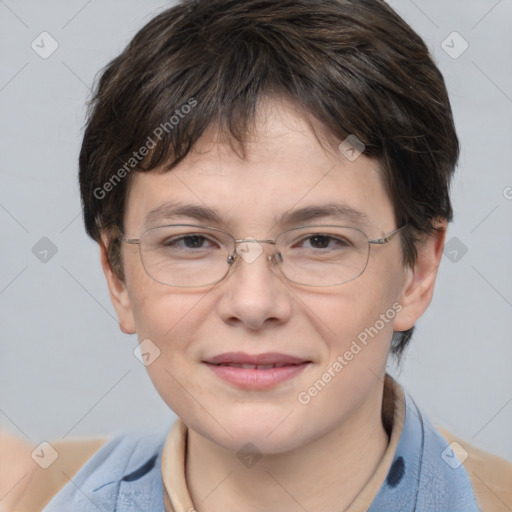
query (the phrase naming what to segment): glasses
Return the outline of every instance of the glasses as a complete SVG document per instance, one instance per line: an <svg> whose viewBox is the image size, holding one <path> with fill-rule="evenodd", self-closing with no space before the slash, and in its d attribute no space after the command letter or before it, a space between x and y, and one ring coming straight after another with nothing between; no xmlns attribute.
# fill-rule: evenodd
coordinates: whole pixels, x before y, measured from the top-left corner
<svg viewBox="0 0 512 512"><path fill-rule="evenodd" d="M191 224L173 224L148 229L137 239L122 238L120 242L138 245L142 264L147 274L155 281L167 286L191 288L213 285L223 280L238 259L251 264L265 252L261 244L271 244L274 250L267 258L274 272L278 269L285 278L294 283L306 286L321 287L340 285L356 279L365 271L369 258L370 244L386 245L405 225L380 238L369 240L366 234L357 228L331 225L301 226L284 231L273 240L236 239L228 233L215 228Z"/></svg>

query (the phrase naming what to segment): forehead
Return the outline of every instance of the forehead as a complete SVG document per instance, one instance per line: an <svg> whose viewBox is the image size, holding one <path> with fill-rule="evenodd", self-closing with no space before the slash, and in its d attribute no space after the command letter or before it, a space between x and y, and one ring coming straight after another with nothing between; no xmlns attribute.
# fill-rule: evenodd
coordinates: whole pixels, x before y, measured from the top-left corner
<svg viewBox="0 0 512 512"><path fill-rule="evenodd" d="M138 230L175 216L176 209L187 215L194 209L209 213L212 220L232 225L238 222L257 228L293 219L300 221L300 212L315 209L343 210L348 221L369 224L376 221L386 222L386 230L393 217L392 206L386 192L378 163L362 155L352 162L337 147L340 142L328 137L324 128L302 114L294 105L283 101L266 100L259 106L253 127L242 147L222 138L218 130L209 128L187 157L171 171L156 171L133 174L128 192L125 215L126 230Z"/></svg>

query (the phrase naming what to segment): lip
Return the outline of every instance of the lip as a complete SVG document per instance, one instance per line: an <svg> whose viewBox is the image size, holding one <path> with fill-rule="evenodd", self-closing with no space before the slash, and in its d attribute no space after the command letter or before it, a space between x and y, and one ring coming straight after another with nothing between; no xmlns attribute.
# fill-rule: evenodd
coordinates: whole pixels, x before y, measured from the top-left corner
<svg viewBox="0 0 512 512"><path fill-rule="evenodd" d="M203 362L221 379L242 389L268 389L296 376L300 373L309 365L311 361L280 353L267 353L254 355L239 352L220 354Z"/></svg>

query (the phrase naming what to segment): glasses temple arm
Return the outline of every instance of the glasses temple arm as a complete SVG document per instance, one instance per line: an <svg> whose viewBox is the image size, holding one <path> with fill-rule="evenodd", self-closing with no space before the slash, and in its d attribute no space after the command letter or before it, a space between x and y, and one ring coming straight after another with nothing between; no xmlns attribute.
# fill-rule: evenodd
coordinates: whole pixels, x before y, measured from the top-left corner
<svg viewBox="0 0 512 512"><path fill-rule="evenodd" d="M380 244L380 245L388 243L395 235L407 226L407 224L404 225L388 234L383 237L372 240L369 240L368 243L373 244Z"/></svg>

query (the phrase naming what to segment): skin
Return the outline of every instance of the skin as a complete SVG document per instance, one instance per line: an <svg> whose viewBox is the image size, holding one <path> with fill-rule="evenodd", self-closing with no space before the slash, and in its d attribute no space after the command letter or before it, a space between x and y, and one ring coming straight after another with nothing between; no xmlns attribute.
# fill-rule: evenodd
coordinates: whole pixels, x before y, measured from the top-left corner
<svg viewBox="0 0 512 512"><path fill-rule="evenodd" d="M393 331L411 328L431 301L445 234L425 239L414 268L403 267L399 235L385 246L371 246L368 265L361 277L340 286L317 288L295 285L273 271L264 256L250 264L239 260L226 279L214 286L193 289L173 288L154 282L143 270L137 246L122 244L125 282L114 276L102 245L102 263L122 332L136 333L141 341L149 337L162 353L147 369L161 397L189 428L186 475L194 506L199 511L272 510L278 502L281 511L344 511L370 479L386 450L388 439L381 420L383 381ZM278 222L282 214L306 206L340 201L366 213L368 220L363 229L372 240L396 229L391 201L387 195L377 163L363 155L353 162L321 145L303 114L286 100L262 100L244 157L210 129L197 144L192 152L173 172L134 174L129 190L125 219L126 237L137 237L144 231L143 220L147 212L169 200L216 209L222 220L222 225L181 217L158 224L189 222L215 226L232 233L236 237L273 238L286 228ZM301 374L268 390L241 390L223 381L201 362L211 356L237 351L249 353L280 352L313 361ZM358 334L374 324L396 302L403 308L308 405L299 404L296 395L310 387L349 347ZM264 455L252 468L247 468L237 459L237 451L249 441ZM322 218L312 222L356 225L344 219ZM317 135L323 128L311 119Z"/></svg>

